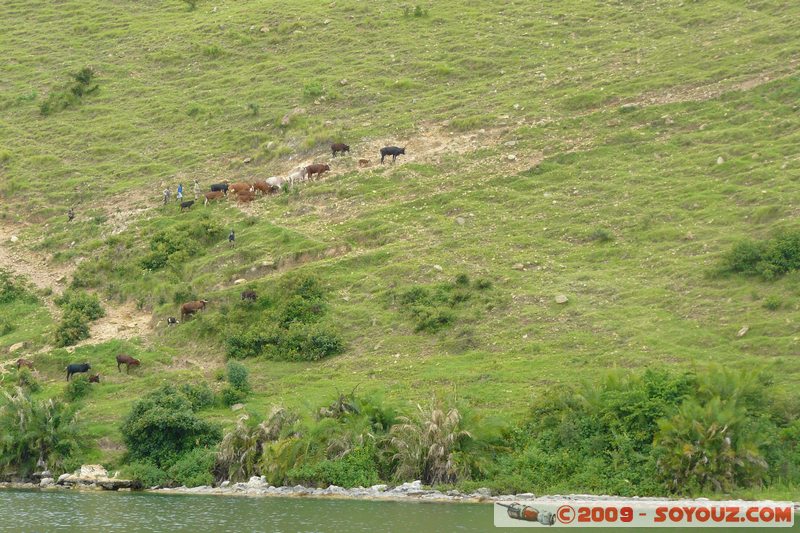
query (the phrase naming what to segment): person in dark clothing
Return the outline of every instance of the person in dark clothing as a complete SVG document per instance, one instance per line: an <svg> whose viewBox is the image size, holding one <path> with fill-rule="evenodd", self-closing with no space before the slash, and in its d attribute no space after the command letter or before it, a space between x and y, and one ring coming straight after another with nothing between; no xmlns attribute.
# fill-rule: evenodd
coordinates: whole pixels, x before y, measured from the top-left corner
<svg viewBox="0 0 800 533"><path fill-rule="evenodd" d="M69 208L68 213L68 222L70 222L74 219L75 215L74 210L71 208Z"/></svg>
<svg viewBox="0 0 800 533"><path fill-rule="evenodd" d="M231 246L235 246L235 233L233 229L230 232L228 239Z"/></svg>

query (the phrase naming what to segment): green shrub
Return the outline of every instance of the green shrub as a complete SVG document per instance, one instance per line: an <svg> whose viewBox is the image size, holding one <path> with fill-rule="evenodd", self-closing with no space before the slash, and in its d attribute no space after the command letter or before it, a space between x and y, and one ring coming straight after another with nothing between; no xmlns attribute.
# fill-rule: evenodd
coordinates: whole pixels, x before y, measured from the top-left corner
<svg viewBox="0 0 800 533"><path fill-rule="evenodd" d="M11 302L32 303L38 302L38 298L26 285L20 278L13 276L11 272L0 268L0 304L13 303Z"/></svg>
<svg viewBox="0 0 800 533"><path fill-rule="evenodd" d="M303 87L303 96L305 99L312 100L318 98L324 94L324 88L320 83L315 81L311 81L306 83Z"/></svg>
<svg viewBox="0 0 800 533"><path fill-rule="evenodd" d="M190 402L193 410L197 411L214 405L215 401L215 395L207 383L204 382L200 384L191 384L185 383L180 386L179 390Z"/></svg>
<svg viewBox="0 0 800 533"><path fill-rule="evenodd" d="M223 388L220 392L220 399L225 406L231 406L240 403L246 399L247 394L244 392L229 385Z"/></svg>
<svg viewBox="0 0 800 533"><path fill-rule="evenodd" d="M88 395L90 391L91 385L85 375L81 374L72 377L65 388L64 395L67 401L74 402L82 399Z"/></svg>
<svg viewBox="0 0 800 533"><path fill-rule="evenodd" d="M782 299L776 295L769 296L764 302L762 307L772 311L778 310L782 305Z"/></svg>
<svg viewBox="0 0 800 533"><path fill-rule="evenodd" d="M35 393L42 389L40 385L29 368L23 367L19 369L17 376L17 383L19 387L25 389L31 393Z"/></svg>
<svg viewBox="0 0 800 533"><path fill-rule="evenodd" d="M761 276L764 280L772 280L787 273L800 269L800 231L791 231L778 234L773 238L763 242L747 241L741 241L735 244L733 248L723 259L723 269L730 272Z"/></svg>
<svg viewBox="0 0 800 533"><path fill-rule="evenodd" d="M167 385L149 394L134 404L122 423L120 429L131 459L149 461L162 468L176 462L180 456L194 448L214 445L221 437L220 428L197 417L194 413L191 402L173 386Z"/></svg>
<svg viewBox="0 0 800 533"><path fill-rule="evenodd" d="M316 324L311 325L299 324L294 324L282 333L283 334L278 340L277 344L270 346L266 353L267 358L274 360L295 361L317 361L341 353L344 348L343 342L337 333L325 326Z"/></svg>
<svg viewBox="0 0 800 533"><path fill-rule="evenodd" d="M74 82L51 92L45 101L40 104L40 112L43 116L47 116L53 113L76 105L80 103L83 97L97 92L99 88L98 84L91 85L95 77L95 72L89 67L85 67L78 72L70 75Z"/></svg>
<svg viewBox="0 0 800 533"><path fill-rule="evenodd" d="M287 473L288 483L325 487L332 485L348 488L359 487L367 487L377 484L380 480L377 463L375 459L375 452L370 448L357 448L340 459L332 460L325 460L291 469Z"/></svg>
<svg viewBox="0 0 800 533"><path fill-rule="evenodd" d="M122 476L132 480L139 481L143 487L148 488L165 486L169 485L169 475L162 469L149 462L143 461L130 462L122 468Z"/></svg>
<svg viewBox="0 0 800 533"><path fill-rule="evenodd" d="M214 467L215 457L214 451L206 448L197 448L186 453L171 466L168 468L167 473L170 480L174 485L190 487L203 486L209 486L213 484L214 478L212 472Z"/></svg>
<svg viewBox="0 0 800 533"><path fill-rule="evenodd" d="M67 311L64 315L55 332L54 339L55 346L59 347L70 346L75 344L80 341L89 337L89 324L88 319L84 314L74 311Z"/></svg>
<svg viewBox="0 0 800 533"><path fill-rule="evenodd" d="M487 303L490 296L486 291L492 287L491 281L484 278L478 280L471 286L468 275L462 274L455 278L454 283L444 283L428 286L417 285L398 293L397 300L403 312L410 316L414 323L415 331L420 332L436 333L448 328L457 322L461 310L466 308L466 303L477 297ZM477 294L476 289L485 293Z"/></svg>
<svg viewBox="0 0 800 533"><path fill-rule="evenodd" d="M100 303L99 299L96 295L78 291L68 290L54 302L63 309L65 313L79 313L85 316L89 321L96 320L104 316L105 312Z"/></svg>
<svg viewBox="0 0 800 533"><path fill-rule="evenodd" d="M233 388L247 394L251 390L248 380L248 370L243 364L233 361L229 361L227 364L227 377L228 381Z"/></svg>
<svg viewBox="0 0 800 533"><path fill-rule="evenodd" d="M16 329L16 326L12 323L10 319L5 317L0 317L0 336L6 335L12 332Z"/></svg>
<svg viewBox="0 0 800 533"><path fill-rule="evenodd" d="M614 238L613 234L609 231L603 228L597 228L590 233L589 238L590 240L602 243L611 242Z"/></svg>
<svg viewBox="0 0 800 533"><path fill-rule="evenodd" d="M281 312L280 321L280 325L285 328L296 322L305 324L315 322L321 319L325 314L327 310L327 306L323 300L318 298L305 298L301 296L294 296L285 303Z"/></svg>
<svg viewBox="0 0 800 533"><path fill-rule="evenodd" d="M36 470L39 460L44 461L46 467L55 473L62 472L65 465L79 449L79 428L76 421L76 411L70 405L55 399L33 401L27 393L18 387L13 394L3 391L6 401L0 408L0 474L12 472L23 478Z"/></svg>

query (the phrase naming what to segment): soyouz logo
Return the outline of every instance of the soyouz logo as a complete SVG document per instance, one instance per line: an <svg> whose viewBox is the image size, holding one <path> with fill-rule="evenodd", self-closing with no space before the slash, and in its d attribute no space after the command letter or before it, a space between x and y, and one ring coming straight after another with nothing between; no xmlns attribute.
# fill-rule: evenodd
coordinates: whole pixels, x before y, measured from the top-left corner
<svg viewBox="0 0 800 533"><path fill-rule="evenodd" d="M534 500L530 501L518 501L496 502L494 506L494 526L499 527L726 527L791 527L795 524L793 503L760 502L662 501L615 502L611 501L571 501Z"/></svg>

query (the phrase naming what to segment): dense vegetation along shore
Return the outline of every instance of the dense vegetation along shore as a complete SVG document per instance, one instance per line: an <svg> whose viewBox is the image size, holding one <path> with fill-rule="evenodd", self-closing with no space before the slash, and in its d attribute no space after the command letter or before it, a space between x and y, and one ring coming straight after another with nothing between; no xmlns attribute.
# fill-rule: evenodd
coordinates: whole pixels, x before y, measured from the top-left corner
<svg viewBox="0 0 800 533"><path fill-rule="evenodd" d="M99 464L145 486L194 487L264 478L271 486L370 487L418 480L440 492L559 493L800 499L799 359L800 231L793 206L800 205L799 35L800 5L773 2L589 4L575 0L539 5L454 0L399 6L357 1L268 3L254 1L110 3L104 0L27 1L0 3L0 53L10 58L0 98L0 478L25 479L46 467L57 478L83 464ZM380 162L382 147L397 155ZM298 169L317 169L312 180Z"/></svg>

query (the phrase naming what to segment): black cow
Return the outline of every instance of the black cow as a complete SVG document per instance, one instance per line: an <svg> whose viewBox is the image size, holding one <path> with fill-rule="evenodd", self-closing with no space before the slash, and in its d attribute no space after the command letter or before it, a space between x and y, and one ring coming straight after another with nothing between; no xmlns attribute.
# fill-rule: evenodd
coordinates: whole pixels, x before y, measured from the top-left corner
<svg viewBox="0 0 800 533"><path fill-rule="evenodd" d="M226 196L228 192L228 184L226 183L218 183L216 184L212 184L210 189L212 193L213 192L222 191Z"/></svg>
<svg viewBox="0 0 800 533"><path fill-rule="evenodd" d="M189 200L191 201L187 201L181 202L180 207L181 211L182 211L191 207L195 202L194 200Z"/></svg>
<svg viewBox="0 0 800 533"><path fill-rule="evenodd" d="M80 364L71 364L66 367L67 377L67 381L69 381L72 375L78 373L84 373L88 372L91 368L90 364L86 363Z"/></svg>
<svg viewBox="0 0 800 533"><path fill-rule="evenodd" d="M242 301L256 301L257 297L256 291L252 290L246 290L241 293L241 297Z"/></svg>
<svg viewBox="0 0 800 533"><path fill-rule="evenodd" d="M394 162L397 156L405 154L405 147L388 146L390 147L385 147L380 149L381 157L381 163L383 165L384 159L387 155L391 155L393 159L391 160Z"/></svg>
<svg viewBox="0 0 800 533"><path fill-rule="evenodd" d="M167 322L168 325L174 325L178 324L178 320L174 317L168 317Z"/></svg>

